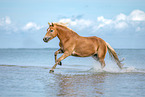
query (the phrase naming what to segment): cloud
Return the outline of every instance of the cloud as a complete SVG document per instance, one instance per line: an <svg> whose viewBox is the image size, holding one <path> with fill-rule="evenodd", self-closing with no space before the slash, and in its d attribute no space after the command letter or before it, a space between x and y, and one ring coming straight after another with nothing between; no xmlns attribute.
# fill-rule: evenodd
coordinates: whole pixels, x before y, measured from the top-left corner
<svg viewBox="0 0 145 97"><path fill-rule="evenodd" d="M98 17L97 18L97 23L99 23L96 29L98 30L99 29L103 27L112 23L112 20L110 19L106 19L102 16Z"/></svg>
<svg viewBox="0 0 145 97"><path fill-rule="evenodd" d="M97 16L97 21L100 22L101 22L105 24L109 24L113 21L110 19L106 19L102 16L98 17Z"/></svg>
<svg viewBox="0 0 145 97"><path fill-rule="evenodd" d="M128 18L127 17L125 14L121 13L120 14L116 16L116 21L124 21Z"/></svg>
<svg viewBox="0 0 145 97"><path fill-rule="evenodd" d="M0 18L0 31L1 33L10 34L14 32L15 33L24 32L25 31L29 31L33 30L34 31L35 30L36 31L41 29L45 27L44 26L40 26L33 22L29 22L25 25L21 25L20 27L20 24L12 22L11 18L8 16Z"/></svg>
<svg viewBox="0 0 145 97"><path fill-rule="evenodd" d="M19 31L18 30L18 27L13 23L12 22L10 17L9 16L5 16L7 17L0 18L0 33L12 34L10 33L15 32Z"/></svg>
<svg viewBox="0 0 145 97"><path fill-rule="evenodd" d="M116 19L106 19L102 16L101 16L97 18L97 22L100 22L96 30L100 30L99 29L104 27L109 26L112 28L119 29L117 30L124 29L125 29L129 27L129 28L134 27L139 30L135 30L137 31L141 31L138 29L141 27L136 28L136 26L142 24L140 23L145 21L145 12L144 12L140 10L133 10L128 16L122 13L121 13L114 18Z"/></svg>
<svg viewBox="0 0 145 97"><path fill-rule="evenodd" d="M137 32L141 32L145 31L145 12L140 10L133 10L129 15L123 14L125 13L120 13L117 15L110 19L106 18L103 16L96 17L96 19L95 20L89 19L84 19L83 16L85 15L74 15L69 18L70 17L62 17L57 21L60 22L69 23L70 28L74 29L75 31L84 32L94 33L99 32L106 33L105 31L111 30L109 31L115 31L117 34L117 31L120 31L133 30ZM0 32L10 33L15 32L25 32L29 31L29 32L33 31L38 31L44 28L46 27L43 25L38 25L37 23L33 22L29 22L24 25L19 25L18 23L14 23L9 16L5 16L7 17L0 18Z"/></svg>
<svg viewBox="0 0 145 97"><path fill-rule="evenodd" d="M78 18L75 19L71 17L72 18L63 18L59 20L59 22L63 22L66 23L66 22L70 24L70 26L78 30L83 30L80 32L84 32L85 30L85 29L89 28L92 33L93 33L97 32L101 30L101 32L106 33L104 32L108 30L107 29L111 31L111 30L114 31L119 32L125 30L123 31L127 31L131 30L129 31L135 30L133 31L139 32L145 30L145 29L142 28L145 26L145 12L140 10L134 10L128 15L124 15L126 14L121 13L115 16L115 18L109 19L108 19L103 16L96 17L96 20L91 20L91 19L89 20L81 18L78 19Z"/></svg>
<svg viewBox="0 0 145 97"><path fill-rule="evenodd" d="M77 27L77 29L81 30L87 27L89 27L92 23L92 21L91 20L79 19L75 19L67 18L65 19L60 19L59 22L68 23L69 23L69 25L73 27Z"/></svg>
<svg viewBox="0 0 145 97"><path fill-rule="evenodd" d="M11 24L11 20L10 17L6 16L6 17L0 19L0 26L3 26Z"/></svg>
<svg viewBox="0 0 145 97"><path fill-rule="evenodd" d="M41 30L39 29L43 28L43 26L39 26L35 23L34 22L30 22L28 23L21 29L26 30L33 30L31 29L36 30Z"/></svg>
<svg viewBox="0 0 145 97"><path fill-rule="evenodd" d="M116 16L116 21L145 21L145 12L144 12L140 10L133 10L127 17L125 14L121 13L120 14Z"/></svg>
<svg viewBox="0 0 145 97"><path fill-rule="evenodd" d="M140 10L136 10L132 11L128 18L133 21L145 21L145 12L144 12Z"/></svg>
<svg viewBox="0 0 145 97"><path fill-rule="evenodd" d="M145 27L145 12L144 12L140 10L133 10L128 16L122 13L121 13L118 15L117 15L115 20L112 21L114 21L114 25L116 29L128 29L126 28L132 29L136 29L137 33L139 31L141 31L142 27L140 26L144 25Z"/></svg>
<svg viewBox="0 0 145 97"><path fill-rule="evenodd" d="M11 20L10 17L7 16L5 20L6 25L7 24L11 24Z"/></svg>

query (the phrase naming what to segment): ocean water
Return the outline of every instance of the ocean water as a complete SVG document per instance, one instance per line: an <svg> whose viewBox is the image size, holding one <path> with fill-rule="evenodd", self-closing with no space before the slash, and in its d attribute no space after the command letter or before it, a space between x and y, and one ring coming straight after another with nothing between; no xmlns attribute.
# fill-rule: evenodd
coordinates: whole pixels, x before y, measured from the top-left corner
<svg viewBox="0 0 145 97"><path fill-rule="evenodd" d="M0 49L0 97L145 97L145 49L115 49L120 59L125 58L124 62L124 66L122 70L119 69L115 62L109 58L108 53L105 58L106 66L102 71L100 64L91 57L79 58L81 57L73 57L71 56L62 61L62 66L57 66L54 73L49 73L49 71L54 64L54 52L58 49L53 49L47 48L49 49ZM62 56L60 54L58 57Z"/></svg>

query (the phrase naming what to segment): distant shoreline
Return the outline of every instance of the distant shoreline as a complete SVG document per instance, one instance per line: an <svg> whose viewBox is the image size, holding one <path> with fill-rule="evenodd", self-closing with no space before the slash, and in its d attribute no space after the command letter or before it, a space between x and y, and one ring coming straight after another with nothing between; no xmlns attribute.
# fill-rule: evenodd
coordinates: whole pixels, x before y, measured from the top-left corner
<svg viewBox="0 0 145 97"><path fill-rule="evenodd" d="M29 50L48 50L46 49L52 50L56 49L56 50L60 48L0 48L0 50L8 49L17 50L26 50L24 49ZM145 48L113 48L116 50L145 50Z"/></svg>

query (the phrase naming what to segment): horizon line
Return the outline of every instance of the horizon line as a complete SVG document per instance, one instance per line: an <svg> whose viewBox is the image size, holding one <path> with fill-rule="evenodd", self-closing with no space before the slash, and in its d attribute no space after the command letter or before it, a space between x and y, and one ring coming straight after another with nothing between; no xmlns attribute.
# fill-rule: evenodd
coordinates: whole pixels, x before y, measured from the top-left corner
<svg viewBox="0 0 145 97"><path fill-rule="evenodd" d="M60 49L58 48L53 47L49 47L47 48L0 48L0 50L3 49ZM133 50L145 50L145 48L113 48L116 49L120 49Z"/></svg>

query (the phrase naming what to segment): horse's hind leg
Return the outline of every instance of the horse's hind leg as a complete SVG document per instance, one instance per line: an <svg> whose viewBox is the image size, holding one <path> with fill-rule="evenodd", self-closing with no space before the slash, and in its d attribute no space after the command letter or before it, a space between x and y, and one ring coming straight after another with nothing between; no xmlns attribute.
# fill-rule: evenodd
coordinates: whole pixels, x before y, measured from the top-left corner
<svg viewBox="0 0 145 97"><path fill-rule="evenodd" d="M101 63L101 65L102 70L105 66L106 65L104 59L99 59L100 65Z"/></svg>
<svg viewBox="0 0 145 97"><path fill-rule="evenodd" d="M98 53L98 58L102 68L102 70L105 66L106 65L104 60L107 52L107 46L101 46L100 48L99 46Z"/></svg>
<svg viewBox="0 0 145 97"><path fill-rule="evenodd" d="M99 61L101 65L102 69L104 68L106 64L105 63L104 59L103 58L99 58L97 54L94 54L92 57L97 61Z"/></svg>

